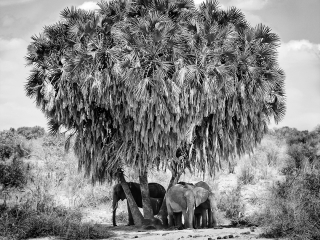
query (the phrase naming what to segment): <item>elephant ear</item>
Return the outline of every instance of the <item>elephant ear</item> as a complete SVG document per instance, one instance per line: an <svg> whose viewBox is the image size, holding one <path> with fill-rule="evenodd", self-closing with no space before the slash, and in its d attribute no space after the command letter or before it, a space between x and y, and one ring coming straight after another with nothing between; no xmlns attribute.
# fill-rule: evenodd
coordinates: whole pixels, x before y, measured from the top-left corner
<svg viewBox="0 0 320 240"><path fill-rule="evenodd" d="M209 191L201 187L197 187L193 189L194 194L195 198L195 204L197 208L199 205L207 200L209 196Z"/></svg>

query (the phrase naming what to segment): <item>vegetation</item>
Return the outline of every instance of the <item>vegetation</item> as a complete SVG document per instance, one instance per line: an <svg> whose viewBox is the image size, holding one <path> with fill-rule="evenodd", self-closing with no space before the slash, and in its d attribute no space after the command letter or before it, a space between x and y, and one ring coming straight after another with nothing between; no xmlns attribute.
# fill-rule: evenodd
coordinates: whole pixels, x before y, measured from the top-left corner
<svg viewBox="0 0 320 240"><path fill-rule="evenodd" d="M81 224L81 214L76 211L72 211L61 208L54 208L48 211L43 212L41 211L30 210L29 205L20 205L15 207L7 209L2 209L0 213L0 236L4 236L10 239L25 239L37 237L54 236L58 236L67 239L103 239L108 238L113 235L109 232L98 229L92 224Z"/></svg>
<svg viewBox="0 0 320 240"><path fill-rule="evenodd" d="M229 174L228 163L222 164L222 169L213 180L207 172L204 177L217 195L218 205L218 223L223 224L228 220L235 225L242 224L260 225L265 228L265 236L274 237L288 237L292 239L319 239L318 227L320 223L318 214L320 206L318 200L320 182L317 159L299 169L295 167L295 159L289 155L290 146L288 139L292 139L298 135L309 136L307 142L314 143L319 142L319 132L317 128L309 133L287 128L281 128L267 134L251 155L245 156L235 161L235 174ZM29 171L25 167L23 173L26 178L20 188L7 188L6 205L0 205L0 236L10 238L27 238L52 235L73 239L105 238L112 235L109 231L91 223L82 223L86 208L92 211L100 206L106 214L110 212L110 218L103 220L111 222L112 204L112 186L108 184L92 186L90 180L84 179L82 172L78 172L75 167L77 159L72 152L65 153L64 148L65 136L46 136L29 140L24 138L20 144L28 147L30 154L18 160L24 165L29 167ZM169 172L153 171L149 181L161 182L165 187L169 185L170 177ZM126 202L119 202L120 211L117 219L125 225L127 222ZM201 181L203 176L186 173L182 175L182 180L189 181ZM138 179L140 174L128 168L125 173L129 181ZM244 177L242 169L250 168L253 175L253 181L249 181ZM235 180L235 184L230 185L218 179ZM8 131L4 131L7 135L7 143L13 136ZM290 132L283 135L283 131Z"/></svg>
<svg viewBox="0 0 320 240"><path fill-rule="evenodd" d="M278 123L285 113L284 74L277 64L276 55L280 40L269 28L261 24L252 28L238 9L221 10L216 1L208 0L196 8L191 0L166 1L124 1L101 1L98 13L89 12L73 8L62 10L60 22L44 28L44 32L38 37L32 37L33 41L28 48L27 62L34 67L26 84L27 95L33 98L48 118L51 132L57 132L60 127L68 129L75 138L74 149L79 161L79 166L84 169L93 182L119 179L125 191L136 224L142 225L143 218L133 200L121 169L126 165L133 166L139 170L144 205L144 213L147 218L152 218L151 206L148 197L148 180L147 175L149 168L162 165L166 169L167 162L176 156L177 150L187 144L188 148L190 167L202 172L208 171L212 175L219 167L222 161L251 151L267 131L267 125L272 117Z"/></svg>
<svg viewBox="0 0 320 240"><path fill-rule="evenodd" d="M289 157L286 161L286 165L281 169L285 176L285 180L274 186L270 196L270 200L267 204L264 214L261 218L263 223L267 226L266 236L276 237L280 237L284 236L296 239L319 239L320 233L318 230L320 225L319 216L320 205L319 200L320 180L319 163L320 137L319 126L310 132L306 131L299 131L293 128L284 127L275 131L275 134L280 138L284 138L288 146L287 153Z"/></svg>
<svg viewBox="0 0 320 240"><path fill-rule="evenodd" d="M1 131L2 143L5 143L15 149L12 139L20 139L19 143L23 146L29 146L28 150L29 154L23 157L14 153L10 157L0 161L0 238L5 236L5 239L22 239L46 236L58 236L68 239L90 239L107 238L113 235L109 231L98 227L90 223L82 223L82 215L78 208L82 206L94 206L104 201L106 197L111 196L106 190L102 191L101 187L93 192L88 182L83 179L83 174L79 173L74 167L77 159L64 153L64 147L65 137L61 135L59 136L45 136L38 138L27 139L21 136L15 131ZM67 202L61 201L67 198Z"/></svg>
<svg viewBox="0 0 320 240"><path fill-rule="evenodd" d="M36 139L40 137L44 136L45 132L44 128L37 126L33 127L21 127L17 129L17 134L24 136L27 139Z"/></svg>
<svg viewBox="0 0 320 240"><path fill-rule="evenodd" d="M9 131L1 131L0 134L0 194L4 196L4 207L6 204L6 199L8 192L14 189L18 190L23 188L27 181L27 167L21 160L22 157L28 157L30 153L31 149L27 148L26 147L23 140L24 138L20 136L16 133L14 129L10 129Z"/></svg>

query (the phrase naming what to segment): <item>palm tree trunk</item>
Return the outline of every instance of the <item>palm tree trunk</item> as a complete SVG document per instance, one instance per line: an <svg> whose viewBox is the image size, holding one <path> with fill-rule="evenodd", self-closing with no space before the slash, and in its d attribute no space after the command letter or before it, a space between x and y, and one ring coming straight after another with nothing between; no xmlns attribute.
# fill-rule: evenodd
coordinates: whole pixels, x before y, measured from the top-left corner
<svg viewBox="0 0 320 240"><path fill-rule="evenodd" d="M148 179L147 178L148 174L147 170L143 170L145 171L140 172L139 178L140 184L141 189L142 201L144 216L145 219L152 219L154 218L150 198L148 183Z"/></svg>
<svg viewBox="0 0 320 240"><path fill-rule="evenodd" d="M134 224L138 226L142 226L144 221L144 219L133 197L130 190L128 185L126 181L122 172L118 175L122 187L125 193L133 218L134 222Z"/></svg>
<svg viewBox="0 0 320 240"><path fill-rule="evenodd" d="M166 195L163 201L159 212L157 216L162 220L162 222L163 226L167 227L168 225L168 220L167 216L168 216L166 205ZM179 181L181 174L182 173L173 173L172 171L172 176L168 186L167 191Z"/></svg>

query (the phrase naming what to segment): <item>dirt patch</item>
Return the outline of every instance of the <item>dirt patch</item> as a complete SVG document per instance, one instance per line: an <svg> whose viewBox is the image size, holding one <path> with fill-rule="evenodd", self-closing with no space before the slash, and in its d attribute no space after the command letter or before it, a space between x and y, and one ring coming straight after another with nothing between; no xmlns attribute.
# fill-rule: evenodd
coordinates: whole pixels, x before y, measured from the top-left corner
<svg viewBox="0 0 320 240"><path fill-rule="evenodd" d="M197 239L201 240L204 239L208 240L209 239L236 239L241 240L256 239L258 238L262 240L265 238L259 238L259 234L261 233L261 229L257 228L232 228L210 229L197 229L175 230L139 230L138 228L131 226L119 226L115 227L111 226L104 226L110 231L114 232L115 236L109 239L144 239L161 240L159 239L170 240Z"/></svg>

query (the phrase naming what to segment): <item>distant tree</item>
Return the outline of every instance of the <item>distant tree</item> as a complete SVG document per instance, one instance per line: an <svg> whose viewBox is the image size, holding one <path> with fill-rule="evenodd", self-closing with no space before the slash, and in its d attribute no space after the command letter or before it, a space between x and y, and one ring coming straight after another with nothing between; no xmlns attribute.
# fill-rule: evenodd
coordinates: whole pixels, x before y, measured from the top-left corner
<svg viewBox="0 0 320 240"><path fill-rule="evenodd" d="M45 129L41 127L37 126L33 127L21 127L16 130L18 134L19 134L25 137L25 138L29 140L32 139L36 139L41 137L44 136L45 132Z"/></svg>
<svg viewBox="0 0 320 240"><path fill-rule="evenodd" d="M7 191L13 188L18 189L22 188L27 182L27 174L25 166L22 160L23 157L29 156L31 150L24 147L24 138L18 135L14 129L9 130L1 131L0 134L0 192Z"/></svg>
<svg viewBox="0 0 320 240"><path fill-rule="evenodd" d="M0 131L0 160L5 160L16 157L19 158L25 157L29 155L30 154L30 150L25 147L24 141L24 137L19 136L16 131L13 128L9 130Z"/></svg>
<svg viewBox="0 0 320 240"><path fill-rule="evenodd" d="M1 163L0 161L0 185L2 185L3 190L5 190L9 188L23 188L27 181L26 168L24 164L21 160L21 159L16 158L11 161L6 163L2 161Z"/></svg>
<svg viewBox="0 0 320 240"><path fill-rule="evenodd" d="M288 155L294 160L294 165L297 169L301 169L304 165L305 161L315 166L320 167L320 150L319 152L320 146L320 132L318 126L312 131L300 131L294 128L284 127L276 130L276 135L282 138L285 138L288 145Z"/></svg>
<svg viewBox="0 0 320 240"><path fill-rule="evenodd" d="M124 189L136 224L142 224L143 219L133 200L121 169L123 164L135 167L140 173L140 180L143 197L144 213L149 219L151 206L148 202L147 172L149 167L164 165L176 155L177 149L187 145L190 165L195 169L213 174L222 161L252 150L267 131L267 125L272 117L277 123L285 114L284 73L278 66L276 58L279 37L262 24L252 28L245 20L244 16L238 9L232 8L226 11L220 9L216 1L208 0L197 9L192 0L163 1L157 0L148 1L138 0L129 1L120 0L99 2L100 10L96 13L73 8L64 10L61 14L62 18L60 22L54 25L45 27L44 32L37 37L33 37L33 41L28 48L27 62L34 67L26 85L27 95L36 99L37 104L49 119L49 128L51 132L57 132L61 125L75 134L75 152L79 159L79 165L94 182L119 178Z"/></svg>

